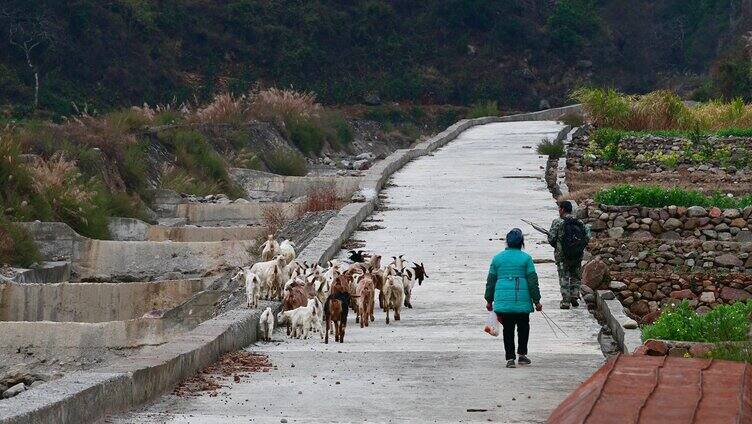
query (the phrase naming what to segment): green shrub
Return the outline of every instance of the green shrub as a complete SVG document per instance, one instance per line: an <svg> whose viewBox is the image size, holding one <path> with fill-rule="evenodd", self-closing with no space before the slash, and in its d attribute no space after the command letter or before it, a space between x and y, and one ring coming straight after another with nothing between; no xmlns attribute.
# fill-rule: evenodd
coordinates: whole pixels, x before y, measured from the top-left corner
<svg viewBox="0 0 752 424"><path fill-rule="evenodd" d="M364 114L364 118L378 122L383 124L388 123L395 124L404 122L408 120L408 117L400 109L389 106L376 106L368 109Z"/></svg>
<svg viewBox="0 0 752 424"><path fill-rule="evenodd" d="M307 154L320 152L323 146L326 137L324 132L312 119L303 117L293 117L285 121L287 131L288 131L291 142L295 145L303 152Z"/></svg>
<svg viewBox="0 0 752 424"><path fill-rule="evenodd" d="M305 157L294 150L281 148L273 151L264 155L264 161L271 172L281 175L298 176L302 176L306 175L308 171Z"/></svg>
<svg viewBox="0 0 752 424"><path fill-rule="evenodd" d="M346 148L354 139L354 133L352 128L348 122L341 113L335 112L324 112L318 120L319 125L323 128L326 139L332 148Z"/></svg>
<svg viewBox="0 0 752 424"><path fill-rule="evenodd" d="M750 325L749 316L752 312L752 302L738 302L728 305L720 305L703 315L699 315L689 306L688 302L684 301L675 307L667 307L653 324L642 327L642 340L654 339L684 341L711 342L736 341L746 341Z"/></svg>
<svg viewBox="0 0 752 424"><path fill-rule="evenodd" d="M172 166L168 166L163 169L160 179L160 187L166 189L172 190L176 192L200 196L204 196L210 194L215 194L220 191L221 187L216 182L204 180L198 180L192 176L182 168Z"/></svg>
<svg viewBox="0 0 752 424"><path fill-rule="evenodd" d="M477 118L489 116L499 116L500 112L496 101L487 101L483 102L474 103L471 107L467 114L467 118Z"/></svg>
<svg viewBox="0 0 752 424"><path fill-rule="evenodd" d="M607 127L624 128L631 114L630 99L613 89L603 89L582 87L573 91L571 97L575 100L582 104L583 108L594 125L601 127Z"/></svg>
<svg viewBox="0 0 752 424"><path fill-rule="evenodd" d="M240 197L243 193L230 178L224 161L201 133L192 130L178 129L171 129L159 133L157 138L174 149L177 162L180 167L187 170L189 174L206 189L215 185L219 187L230 197Z"/></svg>
<svg viewBox="0 0 752 424"><path fill-rule="evenodd" d="M575 112L569 112L559 117L559 121L566 125L573 127L579 127L584 125L585 123L584 117L580 114Z"/></svg>
<svg viewBox="0 0 752 424"><path fill-rule="evenodd" d="M545 137L537 146L537 153L541 155L545 155L555 159L558 158L563 157L565 154L564 144L563 140L559 140L553 141Z"/></svg>
<svg viewBox="0 0 752 424"><path fill-rule="evenodd" d="M709 196L697 191L685 190L678 188L665 189L660 186L623 184L600 190L595 194L594 199L598 203L610 205L638 205L649 207L682 206L686 207L695 206L727 208L742 208L752 204L752 195L741 198L728 197L720 193L715 193Z"/></svg>
<svg viewBox="0 0 752 424"><path fill-rule="evenodd" d="M35 242L24 228L0 216L0 264L7 264L27 268L32 264L42 260Z"/></svg>
<svg viewBox="0 0 752 424"><path fill-rule="evenodd" d="M740 362L752 363L752 343L746 342L741 343L727 344L722 344L711 351L706 355L707 358Z"/></svg>

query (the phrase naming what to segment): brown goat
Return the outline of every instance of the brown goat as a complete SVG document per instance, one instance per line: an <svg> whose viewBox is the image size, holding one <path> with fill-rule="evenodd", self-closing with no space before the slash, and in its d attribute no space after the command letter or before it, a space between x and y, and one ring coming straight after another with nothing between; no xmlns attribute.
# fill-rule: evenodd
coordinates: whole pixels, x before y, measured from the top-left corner
<svg viewBox="0 0 752 424"><path fill-rule="evenodd" d="M374 311L374 293L375 291L374 282L371 274L366 274L359 281L357 289L357 297L358 310L357 312L361 328L369 326L369 319L374 322L375 318L373 313Z"/></svg>
<svg viewBox="0 0 752 424"><path fill-rule="evenodd" d="M324 305L324 318L326 323L325 328L325 343L328 344L328 342L330 327L334 327L335 342L343 343L344 339L345 330L347 322L348 308L347 306L350 301L350 295L346 292L342 292L330 295L327 299Z"/></svg>

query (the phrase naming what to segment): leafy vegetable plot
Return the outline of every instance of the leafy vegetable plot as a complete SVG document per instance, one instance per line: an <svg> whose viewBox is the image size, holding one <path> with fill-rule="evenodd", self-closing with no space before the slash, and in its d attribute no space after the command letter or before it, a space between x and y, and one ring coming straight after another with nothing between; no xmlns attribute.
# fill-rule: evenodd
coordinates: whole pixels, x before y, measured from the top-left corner
<svg viewBox="0 0 752 424"><path fill-rule="evenodd" d="M666 308L655 323L642 328L642 340L655 339L681 341L712 342L737 341L745 341L750 327L749 317L752 312L752 302L739 302L729 305L720 305L704 315L699 315L690 307L688 302L685 301L675 307Z"/></svg>

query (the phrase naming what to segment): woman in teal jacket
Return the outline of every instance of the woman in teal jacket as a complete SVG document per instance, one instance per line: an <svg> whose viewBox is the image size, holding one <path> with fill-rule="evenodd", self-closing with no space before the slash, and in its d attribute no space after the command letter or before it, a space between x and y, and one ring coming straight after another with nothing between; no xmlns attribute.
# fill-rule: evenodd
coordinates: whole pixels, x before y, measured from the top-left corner
<svg viewBox="0 0 752 424"><path fill-rule="evenodd" d="M507 248L493 258L487 278L485 296L488 311L493 310L502 324L504 345L507 364L507 368L515 368L515 326L518 333L518 364L523 365L528 365L532 362L527 358L527 347L529 335L529 314L533 312L533 305L537 311L541 311L540 296L537 273L531 256L521 250L524 246L524 238L521 229L515 228L506 235Z"/></svg>

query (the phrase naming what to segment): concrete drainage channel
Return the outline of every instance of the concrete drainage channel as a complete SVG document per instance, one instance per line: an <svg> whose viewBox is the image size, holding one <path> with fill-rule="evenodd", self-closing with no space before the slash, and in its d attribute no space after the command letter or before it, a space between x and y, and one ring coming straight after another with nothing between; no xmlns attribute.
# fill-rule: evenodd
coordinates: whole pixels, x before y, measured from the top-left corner
<svg viewBox="0 0 752 424"><path fill-rule="evenodd" d="M197 324L194 328L175 334L168 342L152 348L147 352L116 361L99 368L75 372L41 386L45 390L30 390L0 402L0 423L35 423L39 422L78 423L92 422L108 414L129 409L167 392L178 383L218 359L221 354L243 348L257 339L257 328L260 312L267 306L280 307L277 303L263 302L260 309L236 308ZM188 262L199 261L207 269L217 269L248 263L251 257L242 241L197 243L109 242L85 239L59 224L36 223L28 225L35 238L49 241L43 254L53 256L56 251L67 251L75 271L95 278L103 274L113 274L146 257L148 271L165 270L185 264L200 269ZM352 201L340 210L298 256L300 261L323 262L335 256L341 245L374 209L379 192L389 177L412 159L430 153L451 141L468 128L489 123L531 120L555 120L565 113L578 110L578 105L538 112L502 117L490 117L459 121L439 134L409 149L398 150L369 169L361 179ZM205 206L176 206L178 219L198 221ZM132 247L119 247L118 243L127 243ZM117 266L102 265L115 261Z"/></svg>

